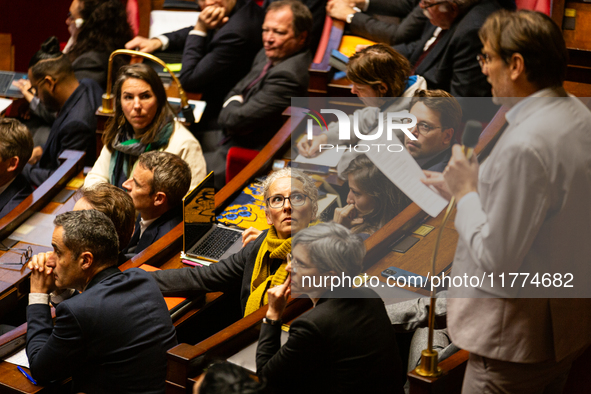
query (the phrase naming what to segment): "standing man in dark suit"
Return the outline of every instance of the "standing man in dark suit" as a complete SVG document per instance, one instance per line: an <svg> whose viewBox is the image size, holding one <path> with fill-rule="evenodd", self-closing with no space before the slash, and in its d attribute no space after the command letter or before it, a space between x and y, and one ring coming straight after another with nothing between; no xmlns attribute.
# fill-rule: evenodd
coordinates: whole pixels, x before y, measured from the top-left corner
<svg viewBox="0 0 591 394"><path fill-rule="evenodd" d="M307 71L311 60L311 54L307 48L313 23L310 11L304 4L296 0L284 0L271 3L268 8L263 25L263 38L264 48L259 51L248 74L228 93L217 121L223 130L223 136L219 136L213 143L202 143L208 171L215 171L216 188L222 188L225 182L225 165L227 152L233 145L254 149L261 149L279 129L283 122L282 113L291 103L291 98L307 95L309 76Z"/></svg>
<svg viewBox="0 0 591 394"><path fill-rule="evenodd" d="M114 266L117 262L118 246L117 234L113 224L103 213L95 210L69 211L56 217L52 243L54 251L34 256L29 265L31 272L31 291L27 313L28 332L26 349L33 378L43 384L72 376L72 391L91 393L164 393L167 361L166 351L177 344L175 332L165 303L154 280L143 270L133 269L122 272ZM73 288L81 292L56 306L56 320L53 324L48 294L54 289Z"/></svg>
<svg viewBox="0 0 591 394"><path fill-rule="evenodd" d="M183 220L182 200L189 189L191 182L191 171L187 163L175 154L161 151L152 151L140 155L137 164L133 170L132 177L123 183L123 187L128 191L133 201L136 211L140 213L137 219L133 236L129 244L122 252L129 258L139 253L163 236Z"/></svg>
<svg viewBox="0 0 591 394"><path fill-rule="evenodd" d="M366 287L353 288L344 278L349 277L350 283L361 271L365 250L362 239L341 225L334 223L322 223L299 231L292 239L292 255L286 268L290 274L285 283L268 289L269 306L261 328L256 357L257 372L275 391L283 393L403 393L404 376L394 332L382 300L374 291ZM308 295L315 307L299 317L291 324L288 341L282 347L280 342L282 318L287 300L292 292L296 295ZM343 278L343 285L330 290L321 281L328 276Z"/></svg>
<svg viewBox="0 0 591 394"><path fill-rule="evenodd" d="M478 31L488 16L502 7L494 0L449 0L443 1L423 0L420 4L431 23L425 25L421 38L408 44L401 44L393 47L408 58L412 65L414 74L420 75L425 78L430 89L442 89L457 97L490 97L490 85L480 70L476 57L482 49L482 45L478 36Z"/></svg>
<svg viewBox="0 0 591 394"><path fill-rule="evenodd" d="M236 83L246 75L256 54L262 45L260 36L263 13L260 7L250 0L204 0L199 2L202 9L196 25L150 39L138 35L124 46L129 49L139 48L140 51L151 53L157 50L183 51L182 68L180 79L184 89L191 92L203 93L202 99L208 103L201 120L197 125L199 130L210 130L216 128L216 120L225 96Z"/></svg>
<svg viewBox="0 0 591 394"><path fill-rule="evenodd" d="M33 149L33 139L28 129L16 119L4 118L0 118L0 219L7 214L23 200L33 192L32 188L21 172L31 156Z"/></svg>
<svg viewBox="0 0 591 394"><path fill-rule="evenodd" d="M33 57L28 73L28 77L35 94L49 111L59 111L58 116L52 126L44 147L35 147L28 165L23 169L23 174L31 184L38 186L51 176L54 171L60 166L59 157L62 152L68 149L86 151L86 165L93 166L96 156L96 139L95 135L97 126L95 111L101 104L102 90L95 81L88 79L77 80L68 57L61 52L56 38L52 37L43 44L40 50Z"/></svg>

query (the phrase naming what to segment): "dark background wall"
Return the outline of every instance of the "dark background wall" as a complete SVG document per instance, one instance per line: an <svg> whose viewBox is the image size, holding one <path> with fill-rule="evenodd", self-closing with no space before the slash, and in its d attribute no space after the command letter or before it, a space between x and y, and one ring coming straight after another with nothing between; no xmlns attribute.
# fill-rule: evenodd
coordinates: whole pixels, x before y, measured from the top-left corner
<svg viewBox="0 0 591 394"><path fill-rule="evenodd" d="M60 42L67 42L69 35L65 22L71 2L71 0L0 0L0 33L12 33L12 41L15 48L15 71L27 71L30 59L39 48L43 41L53 35L57 36Z"/></svg>

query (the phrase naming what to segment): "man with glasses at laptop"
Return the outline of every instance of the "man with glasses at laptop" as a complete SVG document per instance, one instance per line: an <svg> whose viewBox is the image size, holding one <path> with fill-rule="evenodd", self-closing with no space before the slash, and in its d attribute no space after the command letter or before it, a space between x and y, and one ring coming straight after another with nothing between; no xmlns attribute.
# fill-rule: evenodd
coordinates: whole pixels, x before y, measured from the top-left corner
<svg viewBox="0 0 591 394"><path fill-rule="evenodd" d="M177 226L183 220L182 205L182 200L189 189L191 182L191 171L187 163L177 155L168 152L158 151L152 151L141 154L132 173L132 177L123 183L123 187L128 191L133 201L136 210L139 214L133 235L129 244L122 252L128 259L139 253Z"/></svg>
<svg viewBox="0 0 591 394"><path fill-rule="evenodd" d="M268 302L266 291L270 287L284 283L288 274L285 268L287 264L287 256L291 251L291 236L305 228L315 219L318 209L318 192L312 179L298 170L286 168L272 173L263 183L263 194L265 202L266 218L270 227L237 253L210 266L157 271L151 273L157 281L160 289L165 296L182 295L194 295L218 291L228 292L240 289L240 303L245 316L255 311Z"/></svg>

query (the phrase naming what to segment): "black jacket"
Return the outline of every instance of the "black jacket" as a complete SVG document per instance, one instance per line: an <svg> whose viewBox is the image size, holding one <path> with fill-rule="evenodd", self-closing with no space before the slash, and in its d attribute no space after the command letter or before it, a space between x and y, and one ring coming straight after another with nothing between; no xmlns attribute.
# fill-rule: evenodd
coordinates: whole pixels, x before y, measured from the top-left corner
<svg viewBox="0 0 591 394"><path fill-rule="evenodd" d="M13 209L33 192L32 187L23 175L20 173L2 194L0 194L0 219L7 215Z"/></svg>
<svg viewBox="0 0 591 394"><path fill-rule="evenodd" d="M316 307L303 314L291 324L288 341L282 347L280 341L280 327L263 324L261 328L256 357L257 373L280 393L403 393L404 375L393 328L388 317L382 300L373 290L366 288L359 289L337 289L332 294L326 293L318 302Z"/></svg>

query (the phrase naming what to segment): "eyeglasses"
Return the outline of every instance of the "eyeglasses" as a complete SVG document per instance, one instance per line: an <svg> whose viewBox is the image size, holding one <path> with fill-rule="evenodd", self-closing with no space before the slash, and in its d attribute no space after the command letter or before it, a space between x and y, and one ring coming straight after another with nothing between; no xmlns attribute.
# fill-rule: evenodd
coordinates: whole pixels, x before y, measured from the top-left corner
<svg viewBox="0 0 591 394"><path fill-rule="evenodd" d="M436 127L434 127L430 125L425 122L420 122L416 124L416 126L412 129L418 128L418 131L421 135L426 136L433 130L440 129L442 129L442 126ZM400 121L404 124L408 124L412 123L412 119L410 118L404 118Z"/></svg>
<svg viewBox="0 0 591 394"><path fill-rule="evenodd" d="M272 196L267 199L267 203L270 208L277 209L284 207L285 200L289 200L292 206L298 207L304 205L308 196L302 193L293 193L291 196L275 195Z"/></svg>
<svg viewBox="0 0 591 394"><path fill-rule="evenodd" d="M12 263L8 262L4 263L0 263L0 266L5 265L18 265L23 266L28 263L31 258L33 254L33 251L31 246L29 246L25 249L17 248L9 248L0 243L1 247L0 250L8 252L16 253L20 253L21 254L20 259L20 263ZM15 252L15 251L19 251L20 252Z"/></svg>
<svg viewBox="0 0 591 394"><path fill-rule="evenodd" d="M476 58L481 68L482 68L486 65L490 64L491 60L491 56L485 53L481 54L478 54Z"/></svg>
<svg viewBox="0 0 591 394"><path fill-rule="evenodd" d="M441 1L433 3L428 3L423 0L421 0L419 4L422 9L428 9L434 6L438 5L449 2L447 1Z"/></svg>
<svg viewBox="0 0 591 394"><path fill-rule="evenodd" d="M43 83L47 81L45 78L35 85L31 84L31 86L27 91L34 96L37 97L38 93L38 89Z"/></svg>

